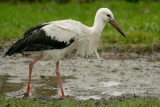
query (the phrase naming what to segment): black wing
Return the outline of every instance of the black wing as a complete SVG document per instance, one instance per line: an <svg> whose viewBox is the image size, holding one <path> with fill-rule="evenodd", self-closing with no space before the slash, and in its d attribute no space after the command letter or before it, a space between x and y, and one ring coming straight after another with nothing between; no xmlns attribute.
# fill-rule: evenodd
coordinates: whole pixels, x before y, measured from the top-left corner
<svg viewBox="0 0 160 107"><path fill-rule="evenodd" d="M74 38L72 38L68 41L58 41L55 37L53 38L49 37L51 36L46 35L46 32L42 29L43 27L49 25L47 24L42 24L44 25L39 25L31 28L24 33L24 38L23 38L19 40L9 48L9 49L4 55L4 57L8 55L9 56L13 55L12 54L21 52L26 51L38 51L54 49L62 49L68 46L74 42Z"/></svg>
<svg viewBox="0 0 160 107"><path fill-rule="evenodd" d="M24 36L28 36L32 34L30 33L33 33L33 31L35 31L39 30L43 27L49 24L50 23L44 23L46 24L42 24L32 27L25 32L24 35Z"/></svg>

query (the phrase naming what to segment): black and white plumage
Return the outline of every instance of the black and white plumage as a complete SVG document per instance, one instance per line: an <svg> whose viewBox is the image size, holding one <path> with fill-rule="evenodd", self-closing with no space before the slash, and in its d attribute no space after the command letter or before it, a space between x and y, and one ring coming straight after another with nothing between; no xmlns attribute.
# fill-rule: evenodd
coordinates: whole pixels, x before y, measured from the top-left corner
<svg viewBox="0 0 160 107"><path fill-rule="evenodd" d="M24 33L24 37L16 42L13 46L11 46L9 50L4 54L4 57L8 55L9 56L13 55L12 54L21 52L26 51L40 51L41 54L35 58L35 60L30 63L29 78L28 83L27 90L26 94L29 95L30 86L31 74L33 65L40 59L49 55L52 56L53 60L57 62L56 71L56 73L59 73L59 60L66 56L67 55L74 50L76 50L76 55L79 55L83 57L87 57L91 55L95 55L99 58L100 58L97 52L98 43L99 41L100 35L106 23L109 23L115 28L125 37L124 33L123 33L114 20L114 18L112 12L107 8L100 8L97 12L96 14L94 23L92 27L89 27L85 25L80 22L73 20L65 20L55 21L47 23L42 24L31 28ZM60 86L62 94L62 98L64 98L64 94L60 78L60 74L57 74L58 79Z"/></svg>
<svg viewBox="0 0 160 107"><path fill-rule="evenodd" d="M69 40L59 41L56 37L56 35L48 34L47 33L45 29L42 29L43 27L51 25L48 23L40 25L39 25L31 28L24 33L24 38L23 38L18 41L12 46L10 48L4 55L5 57L6 55L10 56L15 53L17 53L25 51L39 51L55 49L62 49L68 46L74 42L74 37L70 38L67 39Z"/></svg>

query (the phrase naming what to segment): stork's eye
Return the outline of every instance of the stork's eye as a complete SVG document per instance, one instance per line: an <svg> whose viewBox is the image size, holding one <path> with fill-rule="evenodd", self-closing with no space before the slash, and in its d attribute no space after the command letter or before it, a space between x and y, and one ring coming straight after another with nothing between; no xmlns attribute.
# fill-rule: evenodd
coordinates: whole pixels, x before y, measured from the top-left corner
<svg viewBox="0 0 160 107"><path fill-rule="evenodd" d="M108 14L106 15L110 18L112 17Z"/></svg>

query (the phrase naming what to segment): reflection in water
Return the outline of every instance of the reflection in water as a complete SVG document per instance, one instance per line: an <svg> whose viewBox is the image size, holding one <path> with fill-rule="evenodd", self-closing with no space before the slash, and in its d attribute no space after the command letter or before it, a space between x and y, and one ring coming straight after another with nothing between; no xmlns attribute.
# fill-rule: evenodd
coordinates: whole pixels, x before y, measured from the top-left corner
<svg viewBox="0 0 160 107"><path fill-rule="evenodd" d="M106 82L100 82L100 86L105 87L113 87L111 86L122 85L120 84L122 83L113 81L110 81Z"/></svg>
<svg viewBox="0 0 160 107"><path fill-rule="evenodd" d="M41 76L41 79L39 80L32 80L32 84L34 85L35 89L34 87L34 90L32 94L34 96L50 96L57 95L57 92L59 88L57 81L57 77L53 76ZM62 81L66 80L67 79L75 79L75 77L71 76L64 76L66 77L62 77ZM35 86L36 84L37 85L38 83L38 86Z"/></svg>
<svg viewBox="0 0 160 107"><path fill-rule="evenodd" d="M17 91L21 89L24 85L24 83L23 82L19 83L14 83L16 82L12 83L7 81L10 81L11 78L15 78L13 76L5 75L0 75L0 94L4 94L4 93Z"/></svg>
<svg viewBox="0 0 160 107"><path fill-rule="evenodd" d="M101 96L96 95L93 95L89 96L77 96L76 99L79 100L87 100L91 99L100 100L101 98Z"/></svg>
<svg viewBox="0 0 160 107"><path fill-rule="evenodd" d="M57 91L59 88L58 84L57 83L57 77L51 76L41 76L41 78L39 79L32 79L31 86L31 96L39 97L48 96L48 97L51 96L57 95ZM14 96L16 95L16 91L21 91L25 92L24 87L26 88L27 84L27 80L21 80L21 81L19 80L17 84L14 79L18 78L16 77L15 77L7 75L0 75L0 94L11 93L13 93L13 97ZM65 76L67 77L62 77L62 81L66 80L67 79L75 79L75 77L71 76ZM24 81L26 82L23 82Z"/></svg>
<svg viewBox="0 0 160 107"><path fill-rule="evenodd" d="M57 78L52 76L48 76L48 77L41 76L41 79L37 80L32 80L32 84L31 88L33 88L33 90L32 95L35 96L50 96L57 95L57 89L58 85L57 82Z"/></svg>

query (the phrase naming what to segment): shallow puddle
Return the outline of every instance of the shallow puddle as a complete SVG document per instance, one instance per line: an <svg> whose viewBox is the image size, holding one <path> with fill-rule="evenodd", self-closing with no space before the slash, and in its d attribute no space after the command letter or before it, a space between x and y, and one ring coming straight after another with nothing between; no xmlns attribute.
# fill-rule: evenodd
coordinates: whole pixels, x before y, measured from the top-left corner
<svg viewBox="0 0 160 107"><path fill-rule="evenodd" d="M110 87L122 84L120 82L110 81L107 82L102 82L101 81L100 86L106 87Z"/></svg>
<svg viewBox="0 0 160 107"><path fill-rule="evenodd" d="M19 90L22 89L23 85L24 87L24 83L22 82L20 82L16 83L15 81L11 82L13 80L10 80L17 77L6 75L0 75L0 94L2 94L10 92L14 92Z"/></svg>
<svg viewBox="0 0 160 107"><path fill-rule="evenodd" d="M57 95L58 87L59 87L57 83L57 77L53 76L40 76L40 79L32 79L31 84L31 91L30 96L43 97L43 96L48 97L54 96ZM21 80L17 81L17 77L8 75L0 75L0 94L8 94L6 95L10 97L15 96L21 96L25 90L25 89L27 86L27 80ZM65 76L67 77L62 77L62 81L64 82L68 80L66 79L75 79L75 77L71 76Z"/></svg>
<svg viewBox="0 0 160 107"><path fill-rule="evenodd" d="M87 100L91 99L100 100L101 98L102 97L97 95L94 95L90 96L76 96L76 99L79 100Z"/></svg>

